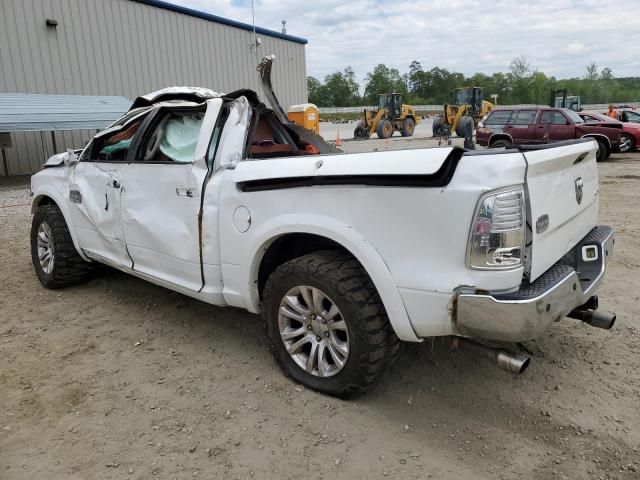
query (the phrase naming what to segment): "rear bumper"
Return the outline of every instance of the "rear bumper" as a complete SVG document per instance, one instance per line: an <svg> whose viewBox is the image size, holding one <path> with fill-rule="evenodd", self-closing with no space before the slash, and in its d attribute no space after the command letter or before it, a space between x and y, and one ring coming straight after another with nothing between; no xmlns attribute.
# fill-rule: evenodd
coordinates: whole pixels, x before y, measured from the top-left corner
<svg viewBox="0 0 640 480"><path fill-rule="evenodd" d="M577 307L584 305L595 292L604 277L607 263L612 256L614 243L614 232L609 226L597 226L557 263L532 283L523 283L517 292L506 294L494 294L460 289L456 295L454 314L456 329L459 334L493 340L512 341L525 341L541 336L551 324L561 319ZM582 259L583 247L595 246L597 251L597 259L586 262Z"/></svg>

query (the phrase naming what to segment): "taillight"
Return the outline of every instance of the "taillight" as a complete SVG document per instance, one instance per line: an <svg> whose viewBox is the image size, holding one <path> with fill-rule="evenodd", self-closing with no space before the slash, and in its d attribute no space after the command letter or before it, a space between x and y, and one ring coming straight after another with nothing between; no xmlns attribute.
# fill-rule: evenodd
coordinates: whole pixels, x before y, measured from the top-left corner
<svg viewBox="0 0 640 480"><path fill-rule="evenodd" d="M467 252L467 266L476 269L510 269L518 267L522 264L524 249L525 228L524 192L522 186L496 192L491 192L482 196L477 206L471 228Z"/></svg>

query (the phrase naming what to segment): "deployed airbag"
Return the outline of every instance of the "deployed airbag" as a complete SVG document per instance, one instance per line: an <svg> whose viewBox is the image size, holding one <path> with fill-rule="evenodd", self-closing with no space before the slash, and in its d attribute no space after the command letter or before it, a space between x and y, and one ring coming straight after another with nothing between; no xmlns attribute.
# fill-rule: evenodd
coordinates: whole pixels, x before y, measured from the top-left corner
<svg viewBox="0 0 640 480"><path fill-rule="evenodd" d="M190 162L194 160L196 146L203 118L202 114L198 113L193 115L187 115L173 116L167 120L164 126L164 130L162 140L159 147L161 152L172 160L178 162Z"/></svg>

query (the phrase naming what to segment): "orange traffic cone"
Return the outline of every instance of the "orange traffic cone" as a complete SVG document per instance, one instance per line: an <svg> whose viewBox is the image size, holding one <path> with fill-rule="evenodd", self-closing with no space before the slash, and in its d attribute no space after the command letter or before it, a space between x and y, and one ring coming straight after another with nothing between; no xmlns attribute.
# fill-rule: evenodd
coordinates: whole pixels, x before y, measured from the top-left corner
<svg viewBox="0 0 640 480"><path fill-rule="evenodd" d="M337 146L341 146L342 144L339 133L339 129L337 132L337 136L335 141L335 145Z"/></svg>

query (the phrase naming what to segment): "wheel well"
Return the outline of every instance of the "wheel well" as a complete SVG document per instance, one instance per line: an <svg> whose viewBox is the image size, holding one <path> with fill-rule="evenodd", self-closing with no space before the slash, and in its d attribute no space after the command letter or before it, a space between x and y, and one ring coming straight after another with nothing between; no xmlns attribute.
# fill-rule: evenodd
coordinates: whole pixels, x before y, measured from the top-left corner
<svg viewBox="0 0 640 480"><path fill-rule="evenodd" d="M505 140L509 142L509 143L513 143L512 139L509 135L505 134L495 134L490 137L488 144L490 146L494 143L499 140Z"/></svg>
<svg viewBox="0 0 640 480"><path fill-rule="evenodd" d="M305 255L314 251L323 250L339 250L351 254L348 250L338 243L328 238L319 235L304 233L291 233L279 237L270 244L265 252L260 264L258 274L258 290L261 300L264 287L268 278L279 266L288 261Z"/></svg>
<svg viewBox="0 0 640 480"><path fill-rule="evenodd" d="M608 151L611 151L611 143L610 139L606 136L605 135L597 134L593 133L595 134L587 134L580 138L593 138L596 140L604 141L606 147L607 147Z"/></svg>
<svg viewBox="0 0 640 480"><path fill-rule="evenodd" d="M51 197L44 195L37 197L33 203L32 212L33 213L35 213L36 209L41 206L48 205L57 205L57 204Z"/></svg>

